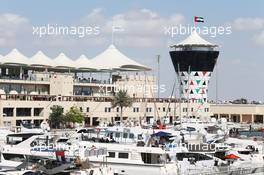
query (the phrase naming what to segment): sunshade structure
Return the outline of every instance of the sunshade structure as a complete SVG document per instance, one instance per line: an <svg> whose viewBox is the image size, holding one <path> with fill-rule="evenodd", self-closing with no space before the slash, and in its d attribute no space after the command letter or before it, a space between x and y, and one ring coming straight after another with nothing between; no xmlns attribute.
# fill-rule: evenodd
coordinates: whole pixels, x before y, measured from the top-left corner
<svg viewBox="0 0 264 175"><path fill-rule="evenodd" d="M54 67L54 62L47 56L41 51L38 51L35 55L30 58L30 66L35 67L40 67L47 68Z"/></svg>
<svg viewBox="0 0 264 175"><path fill-rule="evenodd" d="M53 60L54 62L54 64L55 68L62 69L75 69L76 67L76 66L75 62L68 57L63 53L61 53Z"/></svg>
<svg viewBox="0 0 264 175"><path fill-rule="evenodd" d="M177 44L170 46L171 47L186 47L190 46L191 48L191 46L204 47L218 47L218 45L211 43L200 37L198 33L194 30L195 31L192 31L191 35L187 38L181 42Z"/></svg>
<svg viewBox="0 0 264 175"><path fill-rule="evenodd" d="M93 64L94 65L98 68L96 69L105 70L118 70L123 71L140 70L142 71L146 70L150 70L151 69L147 67L134 61L126 56L117 49L114 45L110 45L106 50L91 60Z"/></svg>
<svg viewBox="0 0 264 175"><path fill-rule="evenodd" d="M150 68L137 62L126 56L117 49L114 45L110 45L107 49L100 54L96 56L92 59L88 59L85 55L80 56L76 61L68 57L64 53L60 53L56 58L52 59L47 56L43 52L39 51L34 55L30 58L28 58L22 54L16 49L14 49L9 53L5 56L1 57L0 54L0 67L18 66L22 70L25 66L27 70L31 68L34 70L43 69L51 69L57 71L89 72L101 72L105 71L109 72L120 71L146 71L151 70Z"/></svg>
<svg viewBox="0 0 264 175"><path fill-rule="evenodd" d="M225 159L239 159L241 157L234 155L236 154L229 154L225 156Z"/></svg>
<svg viewBox="0 0 264 175"><path fill-rule="evenodd" d="M92 64L91 60L88 59L85 55L81 55L75 62L76 68L80 70L85 70L83 71L88 70L92 70L90 71L94 70L97 70L96 66Z"/></svg>
<svg viewBox="0 0 264 175"><path fill-rule="evenodd" d="M10 65L25 66L29 65L29 59L18 51L17 49L13 49L13 50L1 59L1 63L6 65Z"/></svg>

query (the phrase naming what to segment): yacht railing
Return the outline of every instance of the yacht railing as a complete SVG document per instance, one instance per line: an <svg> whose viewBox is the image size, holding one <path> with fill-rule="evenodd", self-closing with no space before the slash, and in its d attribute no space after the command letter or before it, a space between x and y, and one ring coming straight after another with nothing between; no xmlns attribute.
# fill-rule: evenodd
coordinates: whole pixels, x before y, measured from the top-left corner
<svg viewBox="0 0 264 175"><path fill-rule="evenodd" d="M232 169L228 166L224 167L218 167L218 170L212 170L214 169L209 170L205 170L203 169L197 170L197 168L193 169L188 169L186 173L186 175L244 175L253 174L251 175L258 174L264 174L264 166L252 167L246 167L232 168Z"/></svg>

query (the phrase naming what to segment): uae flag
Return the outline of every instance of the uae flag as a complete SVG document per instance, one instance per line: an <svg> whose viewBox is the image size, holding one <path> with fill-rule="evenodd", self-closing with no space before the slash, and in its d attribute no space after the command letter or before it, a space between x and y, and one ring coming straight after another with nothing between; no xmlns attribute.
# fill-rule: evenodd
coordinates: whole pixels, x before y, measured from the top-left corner
<svg viewBox="0 0 264 175"><path fill-rule="evenodd" d="M203 17L195 16L194 17L194 22L204 22L204 18Z"/></svg>

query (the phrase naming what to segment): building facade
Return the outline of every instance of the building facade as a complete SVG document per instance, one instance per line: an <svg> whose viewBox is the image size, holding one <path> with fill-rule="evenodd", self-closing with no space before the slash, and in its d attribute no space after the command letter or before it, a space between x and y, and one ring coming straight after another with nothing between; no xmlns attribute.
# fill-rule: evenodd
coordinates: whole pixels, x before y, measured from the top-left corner
<svg viewBox="0 0 264 175"><path fill-rule="evenodd" d="M120 108L111 108L111 102L115 93L120 90L126 90L133 101L132 108L124 108L123 120L132 121L137 121L141 119L145 119L149 122L159 119L169 122L173 122L177 118L181 116L197 116L195 109L199 109L200 103L189 104L184 102L180 102L174 98L154 98L155 94L152 88L155 83L155 78L151 76L131 75L119 76L119 78L110 83L90 82L84 82L74 78L74 74L64 73L53 73L47 76L45 74L46 79L42 79L42 74L37 73L32 75L37 79L24 80L0 79L0 126L13 127L20 126L21 121L27 121L38 125L44 120L49 119L50 109L53 105L61 105L66 113L72 106L76 106L84 113L85 119L85 125L90 126L94 126L99 124L99 122L112 122L120 120ZM208 117L212 115L209 110L209 105L203 105L203 115Z"/></svg>

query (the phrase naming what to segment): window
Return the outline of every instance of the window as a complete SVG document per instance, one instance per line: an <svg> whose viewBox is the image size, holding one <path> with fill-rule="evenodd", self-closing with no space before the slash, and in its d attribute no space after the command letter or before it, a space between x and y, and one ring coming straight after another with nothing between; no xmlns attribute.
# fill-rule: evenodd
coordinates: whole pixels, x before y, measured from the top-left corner
<svg viewBox="0 0 264 175"><path fill-rule="evenodd" d="M34 116L41 116L43 109L44 108L34 108Z"/></svg>
<svg viewBox="0 0 264 175"><path fill-rule="evenodd" d="M80 112L83 112L83 108L81 106L80 108Z"/></svg>
<svg viewBox="0 0 264 175"><path fill-rule="evenodd" d="M11 121L4 121L3 124L4 122L4 127L10 127L11 125ZM0 160L1 162L1 157Z"/></svg>
<svg viewBox="0 0 264 175"><path fill-rule="evenodd" d="M141 134L138 135L138 140L142 140L143 139L143 135Z"/></svg>
<svg viewBox="0 0 264 175"><path fill-rule="evenodd" d="M187 112L188 110L188 108L183 108L183 112Z"/></svg>
<svg viewBox="0 0 264 175"><path fill-rule="evenodd" d="M163 112L167 111L166 110L165 106L164 108L163 106Z"/></svg>
<svg viewBox="0 0 264 175"><path fill-rule="evenodd" d="M108 156L106 157L115 158L115 152L108 152Z"/></svg>
<svg viewBox="0 0 264 175"><path fill-rule="evenodd" d="M139 107L134 107L133 110L133 112L139 112Z"/></svg>
<svg viewBox="0 0 264 175"><path fill-rule="evenodd" d="M108 112L111 112L111 108L108 108Z"/></svg>
<svg viewBox="0 0 264 175"><path fill-rule="evenodd" d="M115 137L118 138L120 138L120 133L118 131L116 134L115 132Z"/></svg>
<svg viewBox="0 0 264 175"><path fill-rule="evenodd" d="M141 153L141 157L143 162L146 164L158 164L160 163L160 159L162 155L158 154L146 153Z"/></svg>
<svg viewBox="0 0 264 175"><path fill-rule="evenodd" d="M152 108L148 107L150 108L146 108L146 112L151 112L152 110Z"/></svg>
<svg viewBox="0 0 264 175"><path fill-rule="evenodd" d="M205 113L206 112L209 112L209 108L204 108Z"/></svg>
<svg viewBox="0 0 264 175"><path fill-rule="evenodd" d="M3 116L6 117L12 117L13 115L14 108L3 108Z"/></svg>
<svg viewBox="0 0 264 175"><path fill-rule="evenodd" d="M128 159L128 153L119 153L118 158Z"/></svg>
<svg viewBox="0 0 264 175"><path fill-rule="evenodd" d="M134 134L132 133L130 133L129 136L130 139L134 139Z"/></svg>
<svg viewBox="0 0 264 175"><path fill-rule="evenodd" d="M90 112L90 110L88 106L86 109L86 112Z"/></svg>
<svg viewBox="0 0 264 175"><path fill-rule="evenodd" d="M16 108L16 115L19 116L31 116L31 108Z"/></svg>
<svg viewBox="0 0 264 175"><path fill-rule="evenodd" d="M116 110L116 112L119 112L119 107L117 107Z"/></svg>
<svg viewBox="0 0 264 175"><path fill-rule="evenodd" d="M107 112L108 108L106 106L105 108L105 112Z"/></svg>
<svg viewBox="0 0 264 175"><path fill-rule="evenodd" d="M123 133L123 138L128 138L128 133Z"/></svg>

